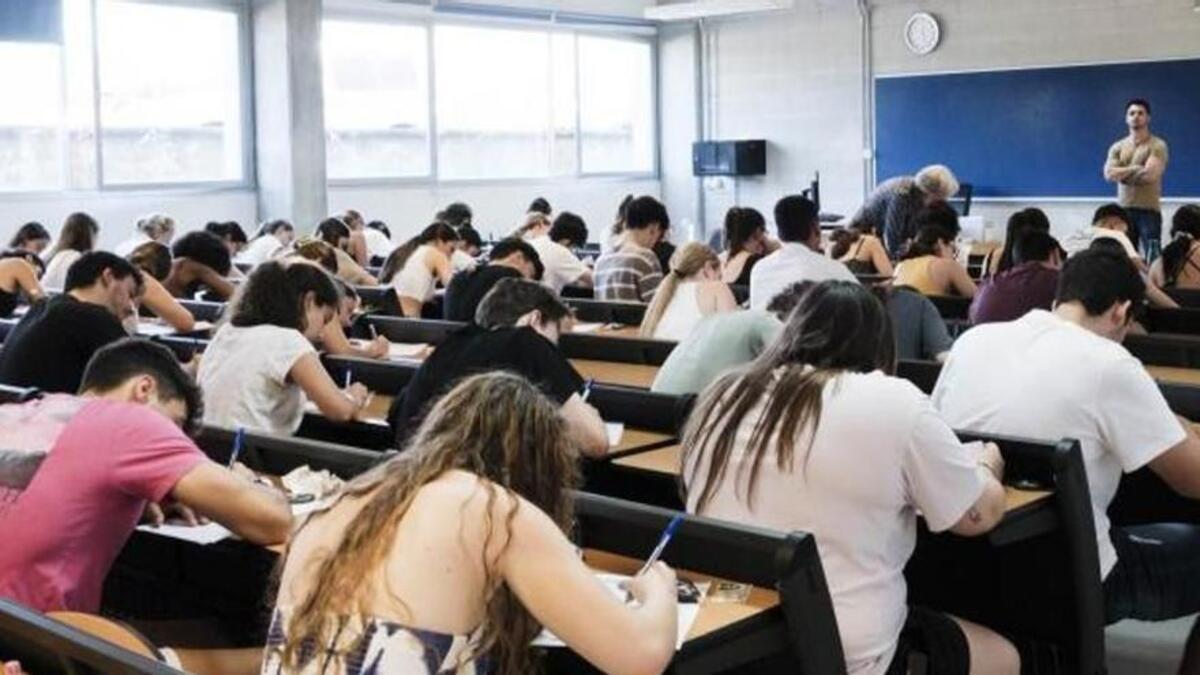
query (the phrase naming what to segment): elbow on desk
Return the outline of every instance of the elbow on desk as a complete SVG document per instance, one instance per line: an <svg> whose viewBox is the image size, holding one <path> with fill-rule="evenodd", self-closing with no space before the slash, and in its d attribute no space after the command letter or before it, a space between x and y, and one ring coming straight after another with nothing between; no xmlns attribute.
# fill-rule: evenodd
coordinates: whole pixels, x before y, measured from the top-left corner
<svg viewBox="0 0 1200 675"><path fill-rule="evenodd" d="M244 539L252 543L264 546L283 544L289 539L293 525L293 519L290 507L284 499L278 498L269 507L261 509L252 518L241 524L237 529L237 534Z"/></svg>
<svg viewBox="0 0 1200 675"><path fill-rule="evenodd" d="M659 675L665 671L676 651L675 636L670 634L665 640L662 636L654 635L652 631L646 631L634 639L628 641L621 646L620 664L612 664L606 671L618 675Z"/></svg>

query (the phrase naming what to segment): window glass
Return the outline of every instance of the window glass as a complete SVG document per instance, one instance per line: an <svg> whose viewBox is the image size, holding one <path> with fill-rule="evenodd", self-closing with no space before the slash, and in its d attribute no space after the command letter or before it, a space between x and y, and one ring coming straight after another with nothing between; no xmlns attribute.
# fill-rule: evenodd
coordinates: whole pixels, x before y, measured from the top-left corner
<svg viewBox="0 0 1200 675"><path fill-rule="evenodd" d="M655 116L651 45L645 41L580 35L578 44L581 151L581 173L650 172L654 170Z"/></svg>

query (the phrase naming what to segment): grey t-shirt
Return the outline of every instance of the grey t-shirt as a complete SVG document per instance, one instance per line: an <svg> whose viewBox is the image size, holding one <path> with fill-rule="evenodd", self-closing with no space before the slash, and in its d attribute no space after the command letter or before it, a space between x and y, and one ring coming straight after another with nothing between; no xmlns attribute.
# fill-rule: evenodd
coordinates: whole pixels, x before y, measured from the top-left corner
<svg viewBox="0 0 1200 675"><path fill-rule="evenodd" d="M772 313L758 310L711 314L697 324L685 339L678 344L660 369L651 387L654 392L673 394L698 393L725 371L753 360L777 334L783 325Z"/></svg>
<svg viewBox="0 0 1200 675"><path fill-rule="evenodd" d="M890 295L888 302L888 310L892 320L897 346L897 356L901 359L934 359L938 354L949 350L953 343L945 323L932 302L918 292L904 288L896 288Z"/></svg>

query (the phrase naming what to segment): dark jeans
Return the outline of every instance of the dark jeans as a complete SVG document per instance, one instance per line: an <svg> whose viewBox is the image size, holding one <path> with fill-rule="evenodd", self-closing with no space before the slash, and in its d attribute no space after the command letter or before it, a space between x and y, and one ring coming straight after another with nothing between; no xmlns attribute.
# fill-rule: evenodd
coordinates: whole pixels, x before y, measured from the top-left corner
<svg viewBox="0 0 1200 675"><path fill-rule="evenodd" d="M1162 237L1162 228L1163 220L1161 211L1131 207L1126 209L1132 221L1132 227L1131 238L1136 237L1135 246L1145 255L1149 250L1150 241L1160 242ZM1147 258L1147 263L1153 262Z"/></svg>
<svg viewBox="0 0 1200 675"><path fill-rule="evenodd" d="M1129 618L1148 621L1168 620L1200 612L1200 526L1188 524L1161 523L1126 527L1113 527L1109 533L1119 560L1104 581L1106 624Z"/></svg>

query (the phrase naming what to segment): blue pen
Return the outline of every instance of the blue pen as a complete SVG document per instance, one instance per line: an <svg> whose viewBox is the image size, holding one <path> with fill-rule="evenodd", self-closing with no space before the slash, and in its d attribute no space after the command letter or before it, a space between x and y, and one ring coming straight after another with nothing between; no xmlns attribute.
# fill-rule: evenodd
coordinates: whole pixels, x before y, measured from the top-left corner
<svg viewBox="0 0 1200 675"><path fill-rule="evenodd" d="M594 379L590 378L585 382L584 389L581 396L582 401L586 402L589 397L594 383Z"/></svg>
<svg viewBox="0 0 1200 675"><path fill-rule="evenodd" d="M665 529L657 545L645 563L635 576L640 576L646 572L659 558L668 544L683 519L683 514L676 514L671 520Z"/></svg>
<svg viewBox="0 0 1200 675"><path fill-rule="evenodd" d="M234 439L233 446L229 462L228 467L232 469L238 459L244 443L245 429L240 427L237 431Z"/></svg>

